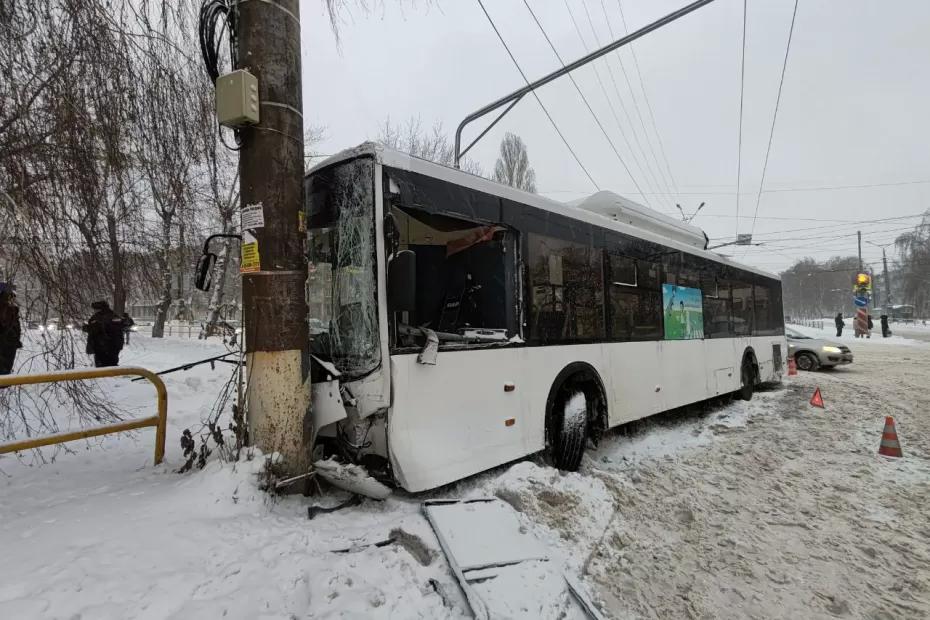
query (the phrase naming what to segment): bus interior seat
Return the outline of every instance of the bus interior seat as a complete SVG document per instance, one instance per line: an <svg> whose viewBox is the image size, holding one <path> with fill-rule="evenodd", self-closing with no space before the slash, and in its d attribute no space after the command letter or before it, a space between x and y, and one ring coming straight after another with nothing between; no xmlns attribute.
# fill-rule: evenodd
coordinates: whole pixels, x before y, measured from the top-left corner
<svg viewBox="0 0 930 620"><path fill-rule="evenodd" d="M417 290L416 309L411 318L412 324L430 327L439 331L455 332L466 327L500 329L507 328L507 313L504 260L506 256L502 240L496 238L476 245L447 257L445 246L429 245L413 245L407 246L417 254Z"/></svg>

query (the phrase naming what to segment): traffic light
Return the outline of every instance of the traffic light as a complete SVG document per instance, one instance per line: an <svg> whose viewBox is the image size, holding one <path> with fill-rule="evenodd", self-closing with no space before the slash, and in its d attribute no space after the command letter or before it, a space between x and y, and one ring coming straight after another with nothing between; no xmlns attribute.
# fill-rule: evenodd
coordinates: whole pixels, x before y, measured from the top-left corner
<svg viewBox="0 0 930 620"><path fill-rule="evenodd" d="M858 273L856 277L856 286L863 288L871 288L871 277L866 273Z"/></svg>

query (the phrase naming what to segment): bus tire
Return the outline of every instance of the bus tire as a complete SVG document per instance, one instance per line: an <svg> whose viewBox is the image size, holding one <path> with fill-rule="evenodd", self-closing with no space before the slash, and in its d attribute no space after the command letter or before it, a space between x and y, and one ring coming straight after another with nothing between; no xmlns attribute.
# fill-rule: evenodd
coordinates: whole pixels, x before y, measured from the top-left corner
<svg viewBox="0 0 930 620"><path fill-rule="evenodd" d="M754 393L755 377L756 377L755 368L751 358L748 354L744 359L741 368L741 387L739 391L739 395L740 399L747 401L751 400Z"/></svg>
<svg viewBox="0 0 930 620"><path fill-rule="evenodd" d="M561 470L576 471L580 465L589 438L596 445L599 438L608 428L608 417L606 393L603 382L595 368L585 362L571 362L555 377L546 400L545 427L545 442L547 458L551 464ZM565 413L571 399L581 393L584 397L583 416L580 405L574 412L576 417L570 424L566 424Z"/></svg>
<svg viewBox="0 0 930 620"><path fill-rule="evenodd" d="M555 427L553 431L551 456L553 464L558 469L568 471L577 471L581 463L586 444L588 421L588 403L584 392L580 390L566 392L559 405L560 410L554 417ZM582 405L577 407L578 398L584 399Z"/></svg>

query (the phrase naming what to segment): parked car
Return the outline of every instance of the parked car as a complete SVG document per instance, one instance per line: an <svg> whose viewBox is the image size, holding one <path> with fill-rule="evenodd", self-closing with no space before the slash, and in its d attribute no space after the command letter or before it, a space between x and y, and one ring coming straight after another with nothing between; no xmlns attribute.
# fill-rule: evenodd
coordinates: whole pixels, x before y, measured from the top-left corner
<svg viewBox="0 0 930 620"><path fill-rule="evenodd" d="M830 368L840 365L852 363L853 355L847 346L826 340L810 337L790 328L786 328L786 335L788 343L788 354L794 357L799 370L812 371L821 368Z"/></svg>

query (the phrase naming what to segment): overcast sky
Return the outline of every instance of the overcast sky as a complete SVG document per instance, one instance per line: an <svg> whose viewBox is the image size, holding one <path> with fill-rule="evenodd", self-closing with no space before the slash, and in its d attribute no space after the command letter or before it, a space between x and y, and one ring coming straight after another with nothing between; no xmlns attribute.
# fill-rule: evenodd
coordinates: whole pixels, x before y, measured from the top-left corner
<svg viewBox="0 0 930 620"><path fill-rule="evenodd" d="M800 0L767 171L754 232L762 247L729 249L736 258L774 272L786 268L797 258L856 254L856 228L866 240L885 245L918 220L911 218L858 225L854 222L914 215L930 207L930 1ZM639 72L628 48L572 73L632 175L632 180L569 79L562 78L537 92L596 184L670 214L679 202L689 214L704 200L708 204L693 222L722 243L751 230L794 4L792 0L750 0L747 19L741 189L738 221L736 193L743 1L719 0L634 43ZM304 110L307 121L327 128L320 152L331 153L375 137L387 116L397 123L418 115L426 127L440 120L450 135L464 115L524 84L476 0L441 0L430 7L389 2L371 14L356 10L343 15L338 46L319 1L303 1ZM620 10L632 31L687 3L681 0L527 0L566 63L624 33ZM562 201L592 194L596 189L561 141L535 100L527 96L472 151L485 170L492 169L503 132L514 131L526 141L540 193ZM484 0L489 12L525 72L532 80L558 67L558 61L521 0ZM863 243L864 259L880 267L881 250ZM865 185L880 186L809 191L773 191ZM466 131L466 142L482 128L475 124ZM653 129L650 107L662 144Z"/></svg>

